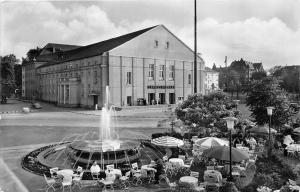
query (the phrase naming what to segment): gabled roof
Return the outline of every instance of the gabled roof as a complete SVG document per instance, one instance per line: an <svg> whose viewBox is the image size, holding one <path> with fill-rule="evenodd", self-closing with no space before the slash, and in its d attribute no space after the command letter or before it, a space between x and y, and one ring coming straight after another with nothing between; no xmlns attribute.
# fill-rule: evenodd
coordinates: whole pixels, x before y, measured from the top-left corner
<svg viewBox="0 0 300 192"><path fill-rule="evenodd" d="M41 67L57 63L75 60L93 56L100 55L127 42L140 35L156 27L158 25L151 27L137 31L130 33L117 37L103 41L93 44L85 46L75 49L63 52L59 54L54 55L50 56L54 59L54 62L48 63L44 65L41 66Z"/></svg>
<svg viewBox="0 0 300 192"><path fill-rule="evenodd" d="M40 54L36 59L36 61L41 62L48 62L59 61L59 55L61 55L61 52L67 51L81 47L83 46L74 45L62 44L52 43L48 43L47 45L42 48L42 52ZM54 52L53 53L53 48L56 51Z"/></svg>

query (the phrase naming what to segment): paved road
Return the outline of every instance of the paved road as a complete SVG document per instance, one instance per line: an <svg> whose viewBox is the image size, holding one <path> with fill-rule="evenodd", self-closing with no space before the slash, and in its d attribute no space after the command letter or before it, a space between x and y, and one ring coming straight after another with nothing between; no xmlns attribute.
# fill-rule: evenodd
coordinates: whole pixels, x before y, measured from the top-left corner
<svg viewBox="0 0 300 192"><path fill-rule="evenodd" d="M58 142L75 134L83 134L88 132L97 133L101 125L101 111L95 111L79 109L70 109L56 108L55 106L47 104L41 104L44 106L43 110L37 112L26 114L16 113L18 114L1 114L0 127L0 158L3 158L11 169L30 191L39 191L44 185L43 178L34 174L27 172L21 168L20 163L22 157L32 150L47 144L47 143ZM165 128L158 128L157 126L159 121L168 118L167 106L157 107L148 107L128 108L116 113L117 123L116 121L115 126L119 131L120 138L149 138L153 132L160 132L165 131ZM5 105L5 109L0 106L1 110L9 110L28 105L28 103L26 103L15 101L15 103L10 105L9 104Z"/></svg>

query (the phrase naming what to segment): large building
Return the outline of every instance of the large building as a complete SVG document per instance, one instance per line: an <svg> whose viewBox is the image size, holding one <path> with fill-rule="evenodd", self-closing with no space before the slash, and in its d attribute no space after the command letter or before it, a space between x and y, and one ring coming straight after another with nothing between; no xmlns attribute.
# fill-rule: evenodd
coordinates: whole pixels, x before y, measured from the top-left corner
<svg viewBox="0 0 300 192"><path fill-rule="evenodd" d="M61 106L88 107L92 107L97 104L100 107L104 105L106 94L106 86L109 86L110 97L109 102L117 106L132 105L137 105L138 100L143 99L150 105L154 100L162 104L173 104L180 100L186 99L188 95L193 93L194 78L193 65L194 52L166 28L162 25L158 25L97 43L81 47L73 46L69 46L67 50L55 51L49 47L48 52L40 55L28 70L23 66L25 77L25 97L32 97L33 94L39 99L50 102L56 103ZM197 89L199 93L204 93L204 62L201 57L198 57L197 70ZM26 73L31 73L35 73L30 75L35 83L26 78ZM31 87L32 91L28 92L28 87Z"/></svg>
<svg viewBox="0 0 300 192"><path fill-rule="evenodd" d="M210 67L205 67L205 81L204 85L205 89L205 94L207 94L214 91L219 90L219 72L216 71L209 68Z"/></svg>

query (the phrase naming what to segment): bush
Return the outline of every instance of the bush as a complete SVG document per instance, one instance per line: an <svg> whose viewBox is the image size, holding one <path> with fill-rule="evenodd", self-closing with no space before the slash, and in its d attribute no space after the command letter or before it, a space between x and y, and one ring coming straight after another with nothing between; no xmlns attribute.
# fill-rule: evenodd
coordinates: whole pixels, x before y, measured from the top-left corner
<svg viewBox="0 0 300 192"><path fill-rule="evenodd" d="M174 165L170 163L166 163L165 168L166 166L166 172L168 179L169 177L170 182L175 182L179 181L181 177L185 176L190 175L190 169L189 169L185 167L178 166L174 166Z"/></svg>

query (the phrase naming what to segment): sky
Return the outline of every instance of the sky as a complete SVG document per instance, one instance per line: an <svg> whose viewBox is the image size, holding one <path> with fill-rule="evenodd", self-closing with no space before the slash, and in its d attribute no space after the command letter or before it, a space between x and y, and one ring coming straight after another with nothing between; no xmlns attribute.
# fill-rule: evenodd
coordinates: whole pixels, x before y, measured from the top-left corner
<svg viewBox="0 0 300 192"><path fill-rule="evenodd" d="M26 56L26 52L32 48L45 46L48 42L79 45L87 45L155 25L163 24L174 34L193 49L194 45L194 0L135 0L77 1L39 1L35 0L27 1L6 1L0 0L0 55L14 54L20 59ZM242 59L252 62L262 62L265 69L278 65L300 65L300 0L197 0L197 47L208 67L212 67L214 62L217 66L224 66L225 55L229 64L234 60Z"/></svg>

